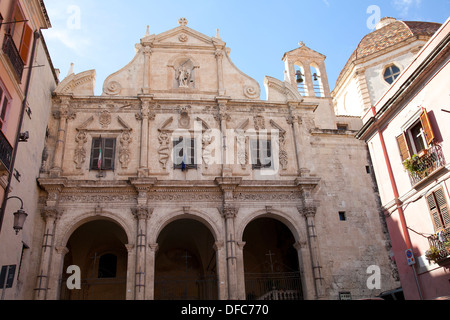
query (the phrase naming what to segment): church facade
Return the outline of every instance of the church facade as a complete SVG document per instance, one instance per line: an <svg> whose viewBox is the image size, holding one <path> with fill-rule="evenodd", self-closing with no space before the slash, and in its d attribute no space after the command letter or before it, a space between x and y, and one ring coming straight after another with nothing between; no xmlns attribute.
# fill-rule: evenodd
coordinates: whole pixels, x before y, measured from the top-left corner
<svg viewBox="0 0 450 320"><path fill-rule="evenodd" d="M264 81L267 99L260 100L261 89L258 82L240 71L231 61L226 43L219 36L209 37L188 27L186 19L180 19L178 27L157 35L147 33L136 46L136 55L129 64L106 78L101 96L94 96L95 70L69 75L54 90L52 110L39 182L42 191L39 203L40 216L36 222L36 239L41 244L34 249L35 282L29 285L34 299L326 299L373 297L399 286L395 265L389 258L390 242L375 192L370 160L364 143L354 138L361 125L359 118L337 117L334 112L323 56L303 44L282 56L286 66L284 81L267 76ZM73 288L70 276L75 269L81 276L80 286Z"/></svg>

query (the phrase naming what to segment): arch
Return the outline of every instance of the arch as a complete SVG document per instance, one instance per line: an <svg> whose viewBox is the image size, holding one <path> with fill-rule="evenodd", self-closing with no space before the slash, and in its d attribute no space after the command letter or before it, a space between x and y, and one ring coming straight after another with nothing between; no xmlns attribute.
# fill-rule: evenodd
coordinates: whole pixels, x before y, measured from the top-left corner
<svg viewBox="0 0 450 320"><path fill-rule="evenodd" d="M131 242L131 239L134 239L132 229L122 217L113 213L105 211L102 211L101 215L95 212L87 212L81 215L74 215L74 218L68 222L65 219L62 225L61 220L57 222L55 241L56 245L61 247L65 247L72 234L76 230L81 226L89 222L97 220L105 220L110 221L115 223L122 228L125 233L127 237L127 244Z"/></svg>
<svg viewBox="0 0 450 320"><path fill-rule="evenodd" d="M124 229L117 223L110 219L90 219L77 227L71 234L66 244L67 252L63 258L63 271L70 265L75 265L80 268L81 286L80 290L67 290L64 278L68 277L64 272L61 276L60 299L66 300L96 300L100 299L117 300L122 300L126 298L126 287L129 275L128 270L128 251L126 246L128 239Z"/></svg>
<svg viewBox="0 0 450 320"><path fill-rule="evenodd" d="M302 255L299 251L297 245L300 234L294 224L284 217L279 214L275 214L270 210L266 210L266 212L252 217L253 218L246 223L241 236L242 241L245 245L242 252L245 289L246 298L250 300L258 299L271 300L303 300L304 284L303 276L300 270L303 270L303 260Z"/></svg>
<svg viewBox="0 0 450 320"><path fill-rule="evenodd" d="M307 96L309 90L305 77L306 76L305 69L302 63L298 62L297 61L294 65L294 71L295 75L294 75L296 80L298 92L303 96Z"/></svg>
<svg viewBox="0 0 450 320"><path fill-rule="evenodd" d="M170 223L166 223L164 227L159 233L157 240L158 244L158 250L155 257L155 263L154 294L156 300L164 299L189 300L202 300L217 299L218 295L217 276L218 264L214 238L211 229L207 228L204 222L190 215L183 218L172 219Z"/></svg>
<svg viewBox="0 0 450 320"><path fill-rule="evenodd" d="M303 225L299 225L292 217L292 216L282 211L277 210L273 209L264 209L256 211L251 214L247 215L236 227L236 238L242 241L245 229L250 222L259 218L272 218L281 222L287 226L291 232L294 237L296 242L303 242L307 240L306 234L303 233L304 227Z"/></svg>
<svg viewBox="0 0 450 320"><path fill-rule="evenodd" d="M160 233L167 225L177 220L184 219L192 219L197 221L201 223L210 230L216 242L223 239L221 230L221 226L217 225L211 218L207 213L197 210L193 210L189 208L185 208L183 209L174 211L170 213L159 216L157 210L154 211L152 219L154 219L149 231L149 243L156 243Z"/></svg>
<svg viewBox="0 0 450 320"><path fill-rule="evenodd" d="M320 67L314 62L313 61L310 65L311 79L313 84L313 88L314 94L317 97L323 97L325 96L324 89L321 72L320 71Z"/></svg>

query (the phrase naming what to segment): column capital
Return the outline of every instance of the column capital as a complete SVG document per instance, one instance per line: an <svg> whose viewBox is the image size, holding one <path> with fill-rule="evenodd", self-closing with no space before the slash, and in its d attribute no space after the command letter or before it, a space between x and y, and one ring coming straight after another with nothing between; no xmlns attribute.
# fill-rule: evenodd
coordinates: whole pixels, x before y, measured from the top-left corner
<svg viewBox="0 0 450 320"><path fill-rule="evenodd" d="M62 215L63 211L55 207L46 207L42 210L41 214L42 218L47 222L51 220L57 220Z"/></svg>
<svg viewBox="0 0 450 320"><path fill-rule="evenodd" d="M223 217L227 219L231 219L235 218L239 210L240 209L231 205L223 205L225 206L219 209L219 210L222 214Z"/></svg>
<svg viewBox="0 0 450 320"><path fill-rule="evenodd" d="M303 206L297 207L298 212L306 218L315 217L317 210L317 206L313 205L309 206Z"/></svg>
<svg viewBox="0 0 450 320"><path fill-rule="evenodd" d="M148 220L151 216L153 212L154 209L153 208L149 208L145 206L138 206L133 210L133 214L137 220Z"/></svg>

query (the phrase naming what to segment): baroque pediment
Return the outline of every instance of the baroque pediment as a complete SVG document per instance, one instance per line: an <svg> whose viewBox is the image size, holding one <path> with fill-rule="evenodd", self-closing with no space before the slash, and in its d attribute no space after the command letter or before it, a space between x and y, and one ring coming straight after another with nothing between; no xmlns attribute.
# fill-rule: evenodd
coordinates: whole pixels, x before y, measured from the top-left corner
<svg viewBox="0 0 450 320"><path fill-rule="evenodd" d="M150 44L154 47L178 47L182 46L187 47L199 47L204 49L208 49L208 48L212 50L216 48L225 46L225 44L222 40L212 37L207 36L190 28L186 26L181 26L162 33L158 35L151 35L144 37L141 41L142 45Z"/></svg>

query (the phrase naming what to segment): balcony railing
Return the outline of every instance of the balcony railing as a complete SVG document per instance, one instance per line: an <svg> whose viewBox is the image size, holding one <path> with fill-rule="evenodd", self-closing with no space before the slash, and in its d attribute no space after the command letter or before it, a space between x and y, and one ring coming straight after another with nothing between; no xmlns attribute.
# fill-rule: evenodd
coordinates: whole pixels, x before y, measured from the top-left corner
<svg viewBox="0 0 450 320"><path fill-rule="evenodd" d="M18 51L11 35L7 34L5 34L3 46L3 51L8 58L9 58L10 62L18 77L19 81L19 83L22 78L22 76L24 68L24 63L20 55L19 51Z"/></svg>
<svg viewBox="0 0 450 320"><path fill-rule="evenodd" d="M426 254L428 259L433 261L439 264L450 264L450 244L449 246L450 238L450 227L445 229L444 229L438 233L427 238L430 246L430 250L428 250Z"/></svg>
<svg viewBox="0 0 450 320"><path fill-rule="evenodd" d="M423 154L417 156L412 160L409 159L408 161L414 161L414 170L409 170L409 174L410 180L412 185L415 185L429 176L438 169L445 165L445 161L441 146L436 144L427 149L423 151Z"/></svg>
<svg viewBox="0 0 450 320"><path fill-rule="evenodd" d="M13 148L9 142L4 135L2 131L0 131L0 171L5 171L5 170L9 172L11 166L11 162L12 158Z"/></svg>

